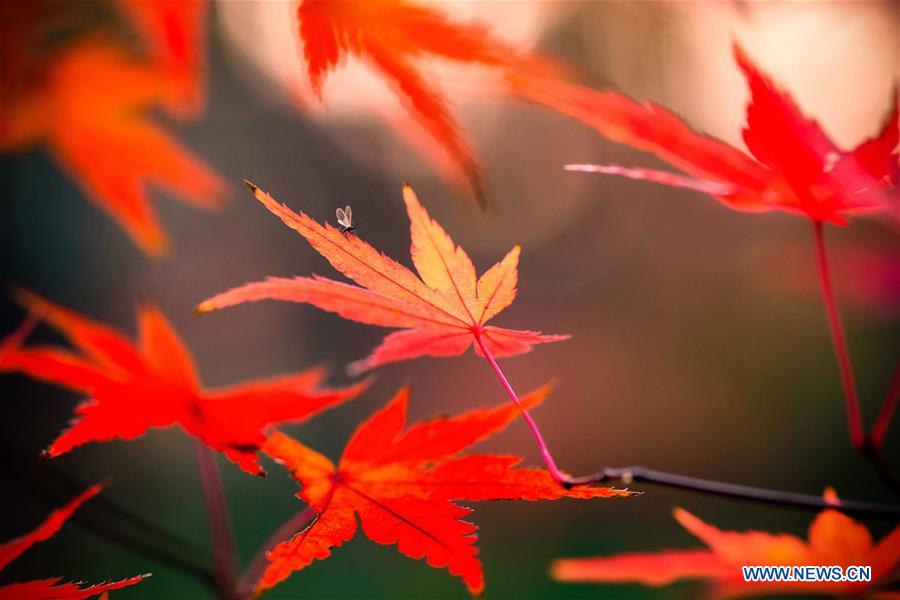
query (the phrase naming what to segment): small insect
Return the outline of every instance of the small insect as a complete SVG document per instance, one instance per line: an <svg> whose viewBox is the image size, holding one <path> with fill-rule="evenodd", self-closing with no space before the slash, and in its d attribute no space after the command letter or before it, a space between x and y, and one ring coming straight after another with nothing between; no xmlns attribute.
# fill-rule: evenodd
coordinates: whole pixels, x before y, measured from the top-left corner
<svg viewBox="0 0 900 600"><path fill-rule="evenodd" d="M352 219L352 208L348 205L344 208L337 208L336 213L337 221L340 226L340 231L343 233L353 232L356 228Z"/></svg>

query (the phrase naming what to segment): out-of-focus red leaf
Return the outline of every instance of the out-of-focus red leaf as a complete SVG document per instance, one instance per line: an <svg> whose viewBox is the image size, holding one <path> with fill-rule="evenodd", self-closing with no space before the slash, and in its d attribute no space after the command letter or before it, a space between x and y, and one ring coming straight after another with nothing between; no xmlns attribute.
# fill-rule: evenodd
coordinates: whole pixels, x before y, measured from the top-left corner
<svg viewBox="0 0 900 600"><path fill-rule="evenodd" d="M298 8L299 32L311 84L315 93L320 96L324 79L350 56L365 60L393 86L411 114L430 135L440 143L469 182L479 203L485 205L477 159L469 141L452 115L447 101L436 82L416 62L423 58L437 58L469 65L479 65L504 71L548 73L557 69L548 61L524 54L493 36L488 28L477 24L453 22L433 7L417 5L401 0L303 0Z"/></svg>
<svg viewBox="0 0 900 600"><path fill-rule="evenodd" d="M299 233L340 272L357 283L359 287L319 277L272 278L232 289L202 302L196 310L203 313L245 302L272 299L308 303L358 322L403 329L388 335L369 357L350 365L353 371L367 370L392 362L423 356L453 356L461 354L472 344L476 334L481 335L494 357L511 356L530 351L533 345L567 339L565 335L543 335L539 332L509 330L486 325L487 321L510 305L516 297L517 269L520 247L516 246L479 278L469 257L427 213L410 186L404 186L403 194L411 224L412 258L416 273L387 257L353 234L346 234L328 224L322 225L303 213L295 213L256 186L250 185L257 199L288 226Z"/></svg>
<svg viewBox="0 0 900 600"><path fill-rule="evenodd" d="M326 374L320 367L295 374L218 389L204 389L201 385L191 355L161 312L147 303L138 308L138 344L134 343L115 331L85 318L74 312L29 294L23 294L25 304L66 335L77 351L54 347L28 347L9 351L0 363L0 371L18 371L35 378L84 393L91 398L78 406L71 428L62 433L46 450L47 457L59 456L82 444L116 439L129 440L142 436L150 428L178 425L252 474L262 474L256 454L269 426L279 423L305 421L322 410L333 407L360 394L369 385L366 381L344 388L320 388Z"/></svg>
<svg viewBox="0 0 900 600"><path fill-rule="evenodd" d="M81 186L89 198L110 214L148 254L159 256L167 250L167 240L148 198L148 185L160 186L196 208L211 210L220 206L225 185L205 164L178 144L151 116L152 109L171 100L178 84L157 65L136 59L117 43L99 38L86 38L52 54L39 64L15 76L5 74L0 82L0 151L17 151L40 145L47 147L57 160ZM14 61L4 61L2 65L16 73L23 69Z"/></svg>
<svg viewBox="0 0 900 600"><path fill-rule="evenodd" d="M712 195L727 198L735 192L734 188L724 184L694 178L674 173L652 169L624 167L619 165L580 164L570 164L565 166L565 170L570 171L609 174L636 180L649 181L679 188L691 189Z"/></svg>
<svg viewBox="0 0 900 600"><path fill-rule="evenodd" d="M171 97L166 99L166 107L178 117L196 117L204 107L205 29L208 0L118 0L118 5L140 33L148 46L151 56L161 70L160 76L166 76L172 80Z"/></svg>
<svg viewBox="0 0 900 600"><path fill-rule="evenodd" d="M675 509L675 517L682 526L706 544L707 550L671 550L654 553L635 553L609 557L557 560L550 569L553 576L560 581L617 583L636 582L651 586L667 585L679 580L690 579L710 580L714 585L715 595L727 597L787 594L826 594L840 596L867 596L888 582L900 563L900 527L896 528L879 542L874 544L868 529L841 513L831 508L820 513L811 524L807 541L790 534L773 534L761 531L736 532L719 530L682 509ZM744 582L741 566L768 566L872 566L871 582L832 581L810 582ZM828 489L824 498L833 503L839 502L833 490Z"/></svg>
<svg viewBox="0 0 900 600"><path fill-rule="evenodd" d="M484 586L483 568L477 556L475 525L462 520L473 511L455 504L460 500L551 500L561 498L603 498L631 496L632 492L599 487L566 489L558 485L544 469L517 468L520 457L500 455L460 455L466 448L501 431L519 415L519 409L513 406L477 410L405 426L409 389L402 389L387 405L359 427L346 446L340 462L335 466L329 459L281 433L271 435L262 450L287 468L302 487L299 497L316 511L317 519L300 533L268 552L269 565L255 589L257 593L269 589L317 559L326 559L334 548L351 539L357 531L357 517L366 537L380 544L396 545L399 552L414 559L425 559L431 567L445 568L462 579L473 596L482 593ZM545 386L522 399L527 409L541 402L551 390Z"/></svg>
<svg viewBox="0 0 900 600"><path fill-rule="evenodd" d="M0 597L17 600L86 599L108 591L133 585L150 575L140 575L119 581L82 587L80 583L60 583L61 577L0 586ZM4 544L0 544L0 571L33 545L48 539L57 533L65 523L82 504L102 491L104 485L94 485L80 494L63 507L54 511L39 527L31 532Z"/></svg>
<svg viewBox="0 0 900 600"><path fill-rule="evenodd" d="M673 550L657 553L629 553L607 557L572 559L562 559L555 562L551 569L552 576L559 581L587 583L617 583L638 582L652 587L669 585L676 581L686 579L713 579L732 575L733 567L724 564L713 554L707 550Z"/></svg>
<svg viewBox="0 0 900 600"><path fill-rule="evenodd" d="M844 221L844 216L863 211L885 209L888 205L884 177L874 177L857 161L852 152L845 153L828 137L816 121L806 118L789 95L777 87L772 80L755 65L739 45L734 44L735 59L747 81L751 92L751 101L747 108L747 123L742 135L750 152L786 183L792 193L780 192L777 202L783 207L818 220L828 220L840 223ZM870 169L878 162L887 162L894 149L882 144L869 150ZM892 139L896 147L896 133Z"/></svg>
<svg viewBox="0 0 900 600"><path fill-rule="evenodd" d="M515 76L512 81L523 95L591 126L607 138L654 154L691 176L686 178L647 169L636 170L614 165L596 165L592 170L681 187L688 187L707 192L732 209L750 212L781 210L843 225L849 216L876 211L898 211L897 178L897 133L896 98L894 111L878 136L850 151L843 151L826 135L817 123L803 116L789 95L776 87L772 80L755 66L740 46L734 45L735 58L748 83L751 93L744 138L752 156L726 143L694 131L675 114L653 103L640 103L615 92L599 92L558 81ZM582 165L578 170L589 170Z"/></svg>
<svg viewBox="0 0 900 600"><path fill-rule="evenodd" d="M898 154L898 146L900 135L900 127L898 127L898 94L895 89L893 109L886 120L879 134L874 137L859 144L852 152L852 156L856 163L877 181L889 181L895 189L900 185L900 162Z"/></svg>

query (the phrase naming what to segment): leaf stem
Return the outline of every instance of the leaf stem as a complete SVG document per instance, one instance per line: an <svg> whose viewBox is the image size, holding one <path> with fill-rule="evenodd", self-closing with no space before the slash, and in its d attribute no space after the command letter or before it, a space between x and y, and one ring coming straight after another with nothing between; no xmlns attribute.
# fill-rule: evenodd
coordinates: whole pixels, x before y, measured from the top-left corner
<svg viewBox="0 0 900 600"><path fill-rule="evenodd" d="M853 448L872 465L886 486L892 489L895 493L900 494L900 479L891 469L882 456L880 450L886 430L896 405L900 386L895 375L890 392L873 426L871 436L866 436L861 419L859 401L852 364L844 331L834 294L824 239L824 223L820 220L813 220L814 233L818 270L823 300L832 341L837 361L845 399L850 439Z"/></svg>
<svg viewBox="0 0 900 600"><path fill-rule="evenodd" d="M644 482L672 488L756 502L803 509L814 509L819 510L831 508L847 514L862 517L897 519L900 515L900 505L893 505L861 501L842 500L838 506L828 502L818 496L761 488L703 479L654 470L639 466L631 466L622 468L605 467L602 471L590 476L569 479L567 486L584 485L596 483L621 482L627 485L633 482Z"/></svg>
<svg viewBox="0 0 900 600"><path fill-rule="evenodd" d="M851 515L895 519L900 518L900 505L893 505L851 500L841 501L840 505L830 504L818 496L747 486L680 475L634 466L621 468L607 467L595 474L581 477L571 477L559 470L534 420L521 403L517 395L484 342L481 332L476 330L473 334L479 347L510 398L519 409L538 443L542 456L550 474L557 483L567 488L598 483L621 482L627 485L635 481L645 482L678 489L775 505L806 509L820 510L831 508Z"/></svg>
<svg viewBox="0 0 900 600"><path fill-rule="evenodd" d="M870 431L869 438L870 443L874 450L880 451L894 412L900 398L900 363L897 364L889 391Z"/></svg>
<svg viewBox="0 0 900 600"><path fill-rule="evenodd" d="M309 505L280 526L259 549L239 579L237 586L238 598L248 598L252 597L254 587L261 577L267 566L267 554L274 546L291 538L306 529L314 523L318 516L317 512Z"/></svg>
<svg viewBox="0 0 900 600"><path fill-rule="evenodd" d="M829 328L838 366L845 399L850 439L853 446L857 451L861 451L865 442L865 437L860 415L859 403L852 364L849 355L846 339L834 294L824 240L823 221L814 219L813 224L819 277Z"/></svg>
<svg viewBox="0 0 900 600"><path fill-rule="evenodd" d="M221 598L229 600L236 597L234 585L237 567L237 556L235 540L226 502L220 474L215 457L212 452L199 438L196 442L197 455L204 500L206 507L213 547L213 560L215 584Z"/></svg>
<svg viewBox="0 0 900 600"><path fill-rule="evenodd" d="M559 470L547 445L536 423L527 410L520 401L516 393L502 371L485 343L480 329L472 329L475 339L482 353L488 361L507 394L520 411L524 419L528 425L538 445L545 464L551 476L558 484L565 485L570 480L569 476Z"/></svg>

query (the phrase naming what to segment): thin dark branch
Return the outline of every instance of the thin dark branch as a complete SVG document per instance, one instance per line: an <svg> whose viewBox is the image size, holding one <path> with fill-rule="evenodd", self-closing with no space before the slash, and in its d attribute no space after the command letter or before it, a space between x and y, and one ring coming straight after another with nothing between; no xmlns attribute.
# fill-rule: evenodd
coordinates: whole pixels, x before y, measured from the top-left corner
<svg viewBox="0 0 900 600"><path fill-rule="evenodd" d="M862 447L858 449L859 453L874 469L884 485L896 495L900 496L900 478L889 466L881 452L879 447L875 446L870 438L866 438L863 443Z"/></svg>
<svg viewBox="0 0 900 600"><path fill-rule="evenodd" d="M72 516L72 521L128 550L136 552L195 578L206 585L213 586L213 580L205 549L166 530L142 516L118 505L101 494L86 504ZM39 462L34 454L26 451L19 445L0 438L0 450L5 458L0 463L12 480L20 483L25 489L53 505L60 505L88 487L88 483L78 481L50 462Z"/></svg>
<svg viewBox="0 0 900 600"><path fill-rule="evenodd" d="M628 485L634 482L641 482L707 494L781 506L810 510L834 509L852 516L895 520L900 518L900 504L894 505L852 500L842 500L839 505L829 503L818 496L747 486L680 475L650 469L640 466L620 468L607 467L595 474L583 477L569 478L563 485L570 487L600 483L620 483Z"/></svg>
<svg viewBox="0 0 900 600"><path fill-rule="evenodd" d="M889 391L875 420L869 434L869 440L873 448L880 450L883 444L888 429L899 400L900 400L900 363L898 363L893 376Z"/></svg>

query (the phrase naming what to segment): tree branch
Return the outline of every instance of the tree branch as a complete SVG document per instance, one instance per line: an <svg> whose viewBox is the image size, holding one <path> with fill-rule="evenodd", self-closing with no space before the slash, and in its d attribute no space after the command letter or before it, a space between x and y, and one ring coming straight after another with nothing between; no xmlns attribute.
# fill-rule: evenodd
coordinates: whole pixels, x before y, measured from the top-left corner
<svg viewBox="0 0 900 600"><path fill-rule="evenodd" d="M868 437L870 443L873 448L880 451L889 426L900 397L900 362L898 362L888 394L873 424Z"/></svg>
<svg viewBox="0 0 900 600"><path fill-rule="evenodd" d="M837 505L825 501L822 497L818 496L761 488L703 479L659 471L638 466L620 468L606 467L598 473L583 477L570 477L562 484L566 487L570 487L600 483L612 483L617 482L628 485L634 482L642 482L695 492L774 505L803 509L823 510L830 508L853 516L895 520L900 518L900 505L894 505L852 500L843 500Z"/></svg>
<svg viewBox="0 0 900 600"><path fill-rule="evenodd" d="M213 586L213 578L204 549L166 530L139 514L133 512L108 499L102 494L85 505L73 515L72 520L98 535L111 541L128 550L136 552L195 578L206 585ZM0 438L0 452L5 458L0 464L10 477L32 493L52 504L60 504L89 486L83 482L78 481L51 463L46 462L38 463L35 455L25 450L19 445Z"/></svg>

